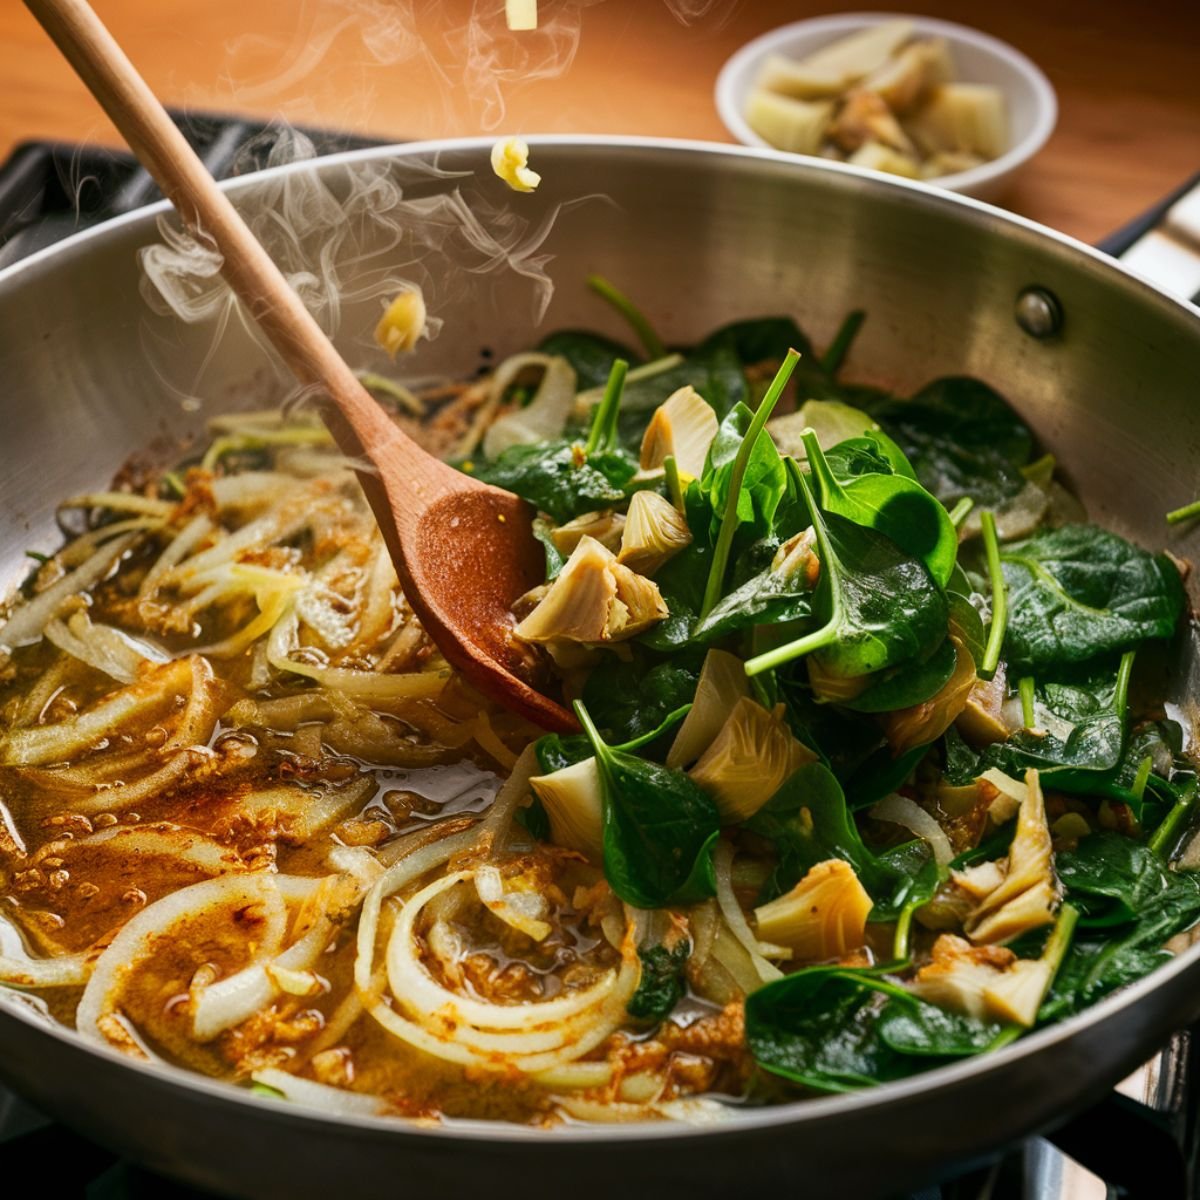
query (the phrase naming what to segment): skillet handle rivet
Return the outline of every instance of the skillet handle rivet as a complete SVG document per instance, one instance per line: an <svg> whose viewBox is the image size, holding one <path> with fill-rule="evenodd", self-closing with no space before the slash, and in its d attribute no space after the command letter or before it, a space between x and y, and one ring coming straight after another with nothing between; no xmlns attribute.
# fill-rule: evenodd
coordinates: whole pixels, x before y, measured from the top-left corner
<svg viewBox="0 0 1200 1200"><path fill-rule="evenodd" d="M1036 285L1024 288L1017 296L1015 308L1015 318L1018 325L1024 332L1037 339L1042 340L1056 336L1061 330L1063 322L1063 311L1057 297L1047 289Z"/></svg>

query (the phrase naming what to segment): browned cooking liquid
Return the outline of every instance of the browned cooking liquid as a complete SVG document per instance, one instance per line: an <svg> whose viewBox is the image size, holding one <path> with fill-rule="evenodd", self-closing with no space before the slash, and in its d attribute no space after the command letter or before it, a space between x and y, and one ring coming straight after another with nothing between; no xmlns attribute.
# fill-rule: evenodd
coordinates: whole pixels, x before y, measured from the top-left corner
<svg viewBox="0 0 1200 1200"><path fill-rule="evenodd" d="M231 875L322 881L299 899L214 906L181 914L143 944L117 977L95 1037L243 1084L265 1067L383 1098L396 1114L543 1122L560 1118L554 1089L519 1071L448 1061L404 1042L363 1010L364 998L392 1006L380 974L365 997L355 986L356 935L366 882L354 880L339 852L379 874L406 849L476 827L534 729L484 703L451 676L409 612L357 487L330 451L321 448L301 470L298 457L272 456L226 491L207 471L192 471L183 503L167 505L158 526L139 527L119 563L56 619L63 633L15 649L0 677L0 903L0 950L38 958L82 955L91 968L128 923L182 889ZM416 930L419 957L433 979L457 993L502 1006L564 998L618 973L625 917L598 870L578 854L535 842L517 825L499 862L505 878L538 891L550 933L537 941L486 909L463 883L432 904ZM655 1072L657 1098L742 1089L747 1074L738 1009L695 1000L687 1021L667 1025L652 1041L627 1021L582 1057L617 1067L594 1097L615 1101L621 1075ZM209 1038L196 1035L197 999L211 986L299 941L323 912L338 914L313 962L289 976L246 1016ZM444 863L405 883L381 908L375 971L401 903L449 868ZM77 984L36 989L56 1017L72 1024L84 990ZM113 668L95 648L97 630L119 630L135 640L133 667L118 645ZM41 590L86 557L86 548L41 568ZM277 664L280 652L316 678ZM77 642L94 646L81 660Z"/></svg>

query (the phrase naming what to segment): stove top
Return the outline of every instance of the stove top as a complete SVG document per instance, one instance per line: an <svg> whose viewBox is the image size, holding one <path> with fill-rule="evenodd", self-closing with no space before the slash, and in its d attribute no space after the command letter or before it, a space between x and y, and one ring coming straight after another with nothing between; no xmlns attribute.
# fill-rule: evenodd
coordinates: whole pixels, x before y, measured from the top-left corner
<svg viewBox="0 0 1200 1200"><path fill-rule="evenodd" d="M1177 1035L1160 1055L1124 1081L1112 1095L1045 1138L1032 1138L982 1162L947 1166L945 1181L899 1200L1111 1200L1191 1200L1198 1195L1197 1149L1200 1144L1200 1089L1191 1084L1200 1077L1200 1030ZM156 185L127 152L52 142L30 142L20 145L0 168L0 269L71 234L161 198ZM11 1180L46 1178L47 1164L52 1163L55 1200L204 1200L205 1194L140 1168L45 1117L0 1085L0 1177ZM262 167L271 127L239 117L173 112L174 119L217 179ZM1132 223L1101 245L1111 253L1120 253L1160 222L1176 195ZM369 139L318 129L301 129L320 155L383 144Z"/></svg>

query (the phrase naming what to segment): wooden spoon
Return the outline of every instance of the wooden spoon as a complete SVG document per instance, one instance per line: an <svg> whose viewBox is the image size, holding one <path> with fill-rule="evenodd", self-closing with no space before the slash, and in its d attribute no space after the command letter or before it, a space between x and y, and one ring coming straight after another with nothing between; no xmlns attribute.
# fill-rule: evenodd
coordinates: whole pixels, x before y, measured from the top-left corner
<svg viewBox="0 0 1200 1200"><path fill-rule="evenodd" d="M223 276L302 385L317 385L333 403L326 419L338 445L350 456L367 460L374 470L360 472L360 480L383 533L407 599L446 659L483 693L544 728L565 731L579 728L571 713L536 688L536 659L512 637L511 602L544 580L544 552L531 533L531 507L512 494L474 480L431 456L395 426L363 387L228 200L86 0L25 0L27 6L63 53L178 212L187 230L216 247L223 257Z"/></svg>

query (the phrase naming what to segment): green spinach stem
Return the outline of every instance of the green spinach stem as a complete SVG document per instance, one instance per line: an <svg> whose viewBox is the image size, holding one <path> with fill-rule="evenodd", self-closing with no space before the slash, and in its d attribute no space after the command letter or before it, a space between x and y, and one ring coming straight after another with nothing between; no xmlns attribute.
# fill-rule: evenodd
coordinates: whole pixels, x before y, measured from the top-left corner
<svg viewBox="0 0 1200 1200"><path fill-rule="evenodd" d="M1200 516L1200 498L1190 503L1167 513L1166 520L1168 524L1178 524Z"/></svg>
<svg viewBox="0 0 1200 1200"><path fill-rule="evenodd" d="M1143 799L1145 791L1153 765L1153 759L1151 755L1146 755L1140 762L1134 779L1131 785L1131 791L1140 803Z"/></svg>
<svg viewBox="0 0 1200 1200"><path fill-rule="evenodd" d="M985 651L978 672L980 679L991 680L994 676L999 663L1007 626L1007 593L1002 570L994 515L990 510L980 513L981 527L992 594L991 618Z"/></svg>
<svg viewBox="0 0 1200 1200"><path fill-rule="evenodd" d="M799 352L790 348L755 413L738 449L732 468L724 510L700 612L701 619L708 615L721 597L724 579L737 525L737 504L752 452L800 357Z"/></svg>
<svg viewBox="0 0 1200 1200"><path fill-rule="evenodd" d="M1131 650L1123 654L1120 661L1114 691L1114 713L1123 724L1126 716L1128 692L1135 656L1135 651Z"/></svg>
<svg viewBox="0 0 1200 1200"><path fill-rule="evenodd" d="M975 501L970 497L962 497L949 512L949 519L956 529L960 527L974 507Z"/></svg>
<svg viewBox="0 0 1200 1200"><path fill-rule="evenodd" d="M683 487L675 457L671 455L665 458L663 463L665 479L669 498L676 509L682 514L685 510Z"/></svg>
<svg viewBox="0 0 1200 1200"><path fill-rule="evenodd" d="M865 319L866 313L861 310L855 310L846 317L820 361L821 369L830 377L836 376L849 352Z"/></svg>
<svg viewBox="0 0 1200 1200"><path fill-rule="evenodd" d="M1035 726L1035 680L1031 675L1020 678L1018 686L1021 704L1023 722L1025 729L1032 730Z"/></svg>
<svg viewBox="0 0 1200 1200"><path fill-rule="evenodd" d="M647 318L629 297L600 275L590 275L587 281L588 286L598 295L609 303L624 317L639 339L651 359L658 359L664 357L666 353L665 346Z"/></svg>
<svg viewBox="0 0 1200 1200"><path fill-rule="evenodd" d="M908 958L910 931L916 905L909 904L904 906L901 911L895 927L893 947L893 957L898 960L904 960Z"/></svg>
<svg viewBox="0 0 1200 1200"><path fill-rule="evenodd" d="M1195 804L1200 780L1194 777L1185 787L1177 800L1148 842L1149 849L1161 857L1166 857L1170 847L1178 833L1181 824L1192 810Z"/></svg>
<svg viewBox="0 0 1200 1200"><path fill-rule="evenodd" d="M617 426L620 404L629 365L624 359L616 359L613 363L600 405L596 409L584 449L587 454L608 451L615 447L617 439Z"/></svg>

